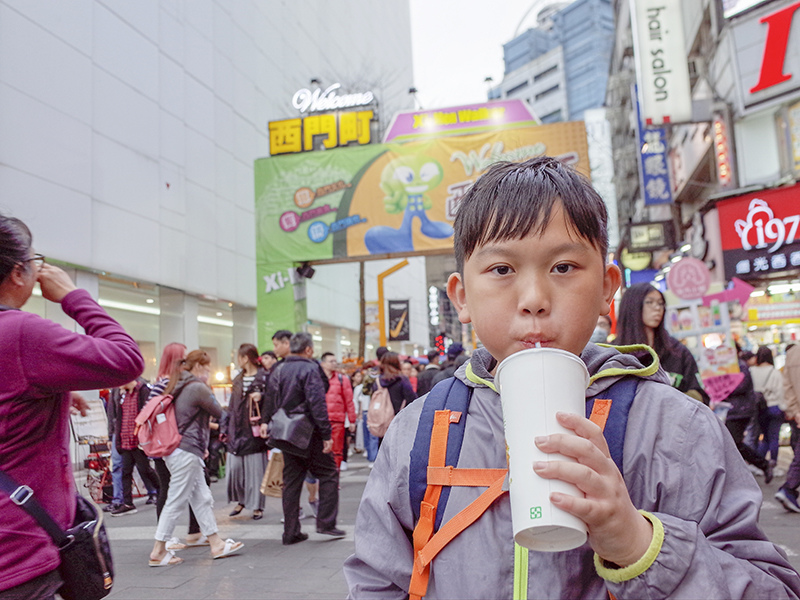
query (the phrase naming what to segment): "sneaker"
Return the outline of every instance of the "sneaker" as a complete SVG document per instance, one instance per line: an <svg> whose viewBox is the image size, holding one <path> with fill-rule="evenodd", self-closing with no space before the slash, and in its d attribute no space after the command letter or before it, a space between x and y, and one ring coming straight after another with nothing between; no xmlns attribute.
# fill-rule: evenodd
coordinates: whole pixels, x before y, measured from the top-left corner
<svg viewBox="0 0 800 600"><path fill-rule="evenodd" d="M349 467L348 468L348 464L346 461L342 461L340 464L340 471L347 471Z"/></svg>
<svg viewBox="0 0 800 600"><path fill-rule="evenodd" d="M335 538L339 538L343 537L347 535L345 531L334 527L333 528L321 530L322 529L317 529L318 534L330 536Z"/></svg>
<svg viewBox="0 0 800 600"><path fill-rule="evenodd" d="M282 540L283 545L291 545L308 540L308 534L302 532L297 535L291 538L287 538L284 536Z"/></svg>
<svg viewBox="0 0 800 600"><path fill-rule="evenodd" d="M146 505L153 505L157 504L157 495L150 495L146 501Z"/></svg>
<svg viewBox="0 0 800 600"><path fill-rule="evenodd" d="M110 503L103 507L102 510L104 512L111 512L115 510L121 506L121 504L115 503Z"/></svg>
<svg viewBox="0 0 800 600"><path fill-rule="evenodd" d="M130 514L134 514L138 512L138 509L132 504L128 505L126 504L122 504L110 512L113 517L121 516Z"/></svg>
<svg viewBox="0 0 800 600"><path fill-rule="evenodd" d="M374 461L372 462L368 462L368 467L371 469L375 468L374 467Z"/></svg>
<svg viewBox="0 0 800 600"><path fill-rule="evenodd" d="M313 501L309 501L309 504L311 509L313 513L313 516L316 517L318 513L319 501L320 500L317 500Z"/></svg>
<svg viewBox="0 0 800 600"><path fill-rule="evenodd" d="M800 513L800 503L798 503L798 498L796 493L787 488L780 488L774 496L784 507L786 510L797 513Z"/></svg>

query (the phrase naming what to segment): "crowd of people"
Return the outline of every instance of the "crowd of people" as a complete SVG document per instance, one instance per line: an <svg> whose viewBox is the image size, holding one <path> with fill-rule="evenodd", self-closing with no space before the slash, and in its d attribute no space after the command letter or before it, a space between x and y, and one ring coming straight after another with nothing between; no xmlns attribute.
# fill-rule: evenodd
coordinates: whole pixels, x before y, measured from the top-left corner
<svg viewBox="0 0 800 600"><path fill-rule="evenodd" d="M396 414L467 360L461 343L451 345L441 366L439 352L430 352L425 362L378 347L375 360L348 370L328 351L315 358L313 341L308 334L279 330L272 336L272 349L260 354L255 344L242 344L235 355L238 372L232 379L227 408L221 409L208 386L208 355L198 349L189 353L182 343L169 343L163 351L156 380L151 383L140 377L110 392L106 406L112 450L113 500L103 509L115 517L138 512L132 498L133 469L136 465L147 493L146 504L156 504L158 528L150 566L168 566L182 562L174 553L188 546L209 545L215 558L232 554L242 547L241 542L217 539L211 506L210 484L218 479L220 454L225 456L228 503L234 505L229 516L235 517L247 510L254 521L262 519L266 499L261 487L272 453L283 454L284 544L294 544L307 538L299 526L305 515L300 504L303 481L308 489L308 503L317 521L317 532L339 538L345 533L335 526L338 507L339 472L348 468L348 455L365 452L370 467L374 464L382 439L371 434L366 422L371 395L380 385L387 389ZM171 456L153 459L154 469L136 439L134 419L148 400L165 393L174 396L177 420L185 441ZM271 421L279 409L305 416L314 427L310 442L305 449L270 435ZM176 515L189 504L189 533L184 542L173 536Z"/></svg>

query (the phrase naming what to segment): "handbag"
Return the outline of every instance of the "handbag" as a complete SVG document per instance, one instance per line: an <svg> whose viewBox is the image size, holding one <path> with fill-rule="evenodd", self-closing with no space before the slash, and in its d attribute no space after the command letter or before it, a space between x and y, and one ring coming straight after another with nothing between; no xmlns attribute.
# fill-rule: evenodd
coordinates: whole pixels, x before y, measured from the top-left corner
<svg viewBox="0 0 800 600"><path fill-rule="evenodd" d="M61 561L59 573L64 585L57 591L64 600L99 600L110 594L113 583L113 564L109 541L103 522L102 514L94 504L80 496L76 497L75 519L72 527L64 532L37 501L30 487L19 485L4 472L0 470L0 490L8 494L12 502L28 513L49 535L59 550Z"/></svg>
<svg viewBox="0 0 800 600"><path fill-rule="evenodd" d="M271 444L283 450L286 444L305 452L309 446L314 429L313 425L304 413L287 413L285 409L281 406L273 416L269 428L269 437ZM286 450L291 452L292 448Z"/></svg>
<svg viewBox="0 0 800 600"><path fill-rule="evenodd" d="M260 429L261 415L258 402L254 400L254 399L251 393L248 397L249 401L249 419L252 435L257 438L261 437Z"/></svg>

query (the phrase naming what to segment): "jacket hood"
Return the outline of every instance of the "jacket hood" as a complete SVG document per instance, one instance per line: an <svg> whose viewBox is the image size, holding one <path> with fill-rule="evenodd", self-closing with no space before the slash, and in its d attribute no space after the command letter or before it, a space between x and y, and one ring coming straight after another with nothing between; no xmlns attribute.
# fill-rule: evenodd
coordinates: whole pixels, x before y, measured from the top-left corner
<svg viewBox="0 0 800 600"><path fill-rule="evenodd" d="M670 385L670 380L661 367L655 351L644 345L625 346L617 347L589 343L580 356L586 366L590 376L590 384L587 390L587 396L595 396L611 386L623 376L634 375L640 378ZM455 376L471 387L485 386L494 389L494 376L490 373L497 367L497 360L484 348L480 348L472 354L471 360L456 371ZM646 367L633 355L644 351L650 353L653 358L652 364Z"/></svg>

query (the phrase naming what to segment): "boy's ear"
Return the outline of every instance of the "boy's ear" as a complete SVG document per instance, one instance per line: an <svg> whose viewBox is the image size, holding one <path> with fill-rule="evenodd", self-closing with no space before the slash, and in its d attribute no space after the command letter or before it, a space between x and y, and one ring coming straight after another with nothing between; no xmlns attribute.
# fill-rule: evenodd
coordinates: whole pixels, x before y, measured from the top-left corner
<svg viewBox="0 0 800 600"><path fill-rule="evenodd" d="M617 265L611 263L606 265L603 283L603 289L604 309L606 311L600 314L609 314L614 296L621 285L621 271Z"/></svg>
<svg viewBox="0 0 800 600"><path fill-rule="evenodd" d="M447 288L447 295L451 302L457 310L459 321L462 323L470 323L471 321L467 306L465 289L462 277L459 273L453 273L448 277Z"/></svg>

